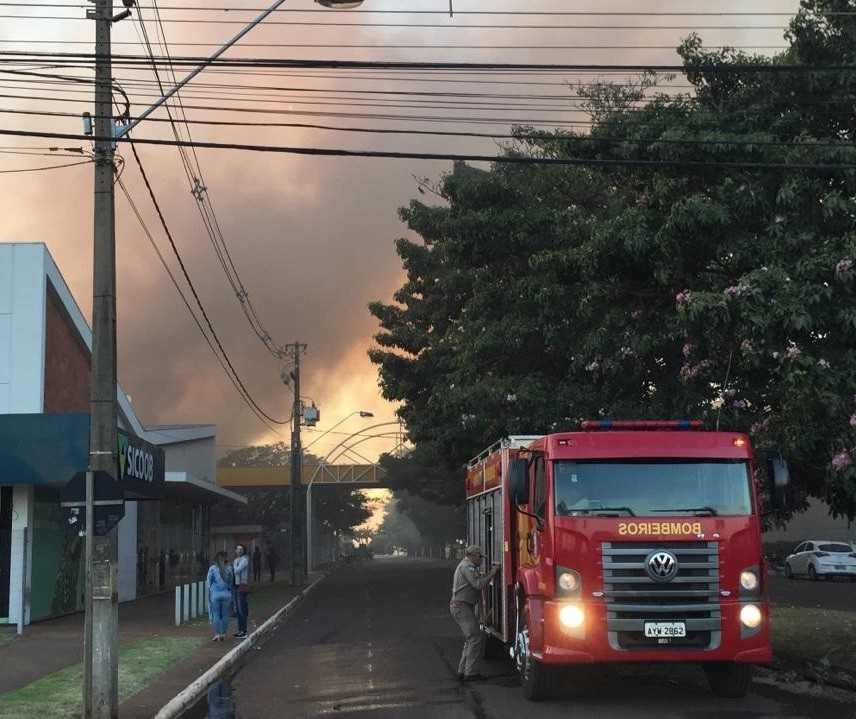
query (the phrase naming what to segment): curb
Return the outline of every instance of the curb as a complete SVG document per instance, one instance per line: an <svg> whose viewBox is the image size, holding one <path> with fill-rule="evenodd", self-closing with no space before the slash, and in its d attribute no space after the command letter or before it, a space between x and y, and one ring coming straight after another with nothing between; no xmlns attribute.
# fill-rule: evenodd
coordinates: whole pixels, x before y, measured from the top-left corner
<svg viewBox="0 0 856 719"><path fill-rule="evenodd" d="M767 666L772 670L780 673L789 672L795 672L806 680L822 685L850 691L856 690L856 671L852 669L820 660L810 660L798 655L776 651L773 662Z"/></svg>
<svg viewBox="0 0 856 719"><path fill-rule="evenodd" d="M326 577L326 573L320 576L254 631L241 643L226 654L197 679L184 689L159 710L153 719L177 719L198 702L209 689L221 676L273 630L282 618L290 612Z"/></svg>

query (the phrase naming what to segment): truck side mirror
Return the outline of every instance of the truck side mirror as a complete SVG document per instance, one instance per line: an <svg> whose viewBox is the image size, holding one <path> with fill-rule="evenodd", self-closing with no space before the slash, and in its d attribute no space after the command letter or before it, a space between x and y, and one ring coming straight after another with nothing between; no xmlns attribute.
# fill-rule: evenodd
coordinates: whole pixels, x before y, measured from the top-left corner
<svg viewBox="0 0 856 719"><path fill-rule="evenodd" d="M509 495L511 502L515 505L527 505L529 501L528 470L528 460L517 457L509 460L508 471L508 483Z"/></svg>
<svg viewBox="0 0 856 719"><path fill-rule="evenodd" d="M767 464L770 500L772 506L776 509L787 509L793 504L792 488L788 464L786 460L778 457L769 459Z"/></svg>

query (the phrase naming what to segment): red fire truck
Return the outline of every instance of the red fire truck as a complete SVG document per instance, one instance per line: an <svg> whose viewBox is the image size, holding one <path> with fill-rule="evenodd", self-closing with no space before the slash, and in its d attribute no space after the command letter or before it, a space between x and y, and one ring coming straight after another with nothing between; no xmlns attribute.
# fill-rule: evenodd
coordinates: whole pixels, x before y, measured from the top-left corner
<svg viewBox="0 0 856 719"><path fill-rule="evenodd" d="M700 422L680 421L611 422L585 421L578 432L508 437L488 448L469 463L466 482L468 541L484 547L486 563L500 563L501 571L483 594L481 622L492 650L502 645L515 663L526 699L542 700L569 665L615 662L700 662L716 695L743 697L751 682L753 664L772 661L766 581L751 447L745 434L703 430Z"/></svg>

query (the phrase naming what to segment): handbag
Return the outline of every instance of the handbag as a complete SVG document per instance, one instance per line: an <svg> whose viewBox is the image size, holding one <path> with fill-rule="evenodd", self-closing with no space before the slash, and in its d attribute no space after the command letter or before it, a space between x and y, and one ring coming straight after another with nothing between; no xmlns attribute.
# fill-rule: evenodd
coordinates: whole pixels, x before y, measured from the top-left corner
<svg viewBox="0 0 856 719"><path fill-rule="evenodd" d="M250 594L253 592L253 588L252 584L248 583L243 583L238 586L238 592L242 594Z"/></svg>

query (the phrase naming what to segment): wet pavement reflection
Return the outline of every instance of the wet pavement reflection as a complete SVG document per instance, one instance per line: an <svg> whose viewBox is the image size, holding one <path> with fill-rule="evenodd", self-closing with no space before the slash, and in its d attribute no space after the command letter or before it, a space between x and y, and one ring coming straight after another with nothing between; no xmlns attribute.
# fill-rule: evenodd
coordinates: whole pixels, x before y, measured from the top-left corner
<svg viewBox="0 0 856 719"><path fill-rule="evenodd" d="M236 719L235 708L233 704L233 694L231 684L227 678L218 681L210 687L206 695L184 715L185 719Z"/></svg>

